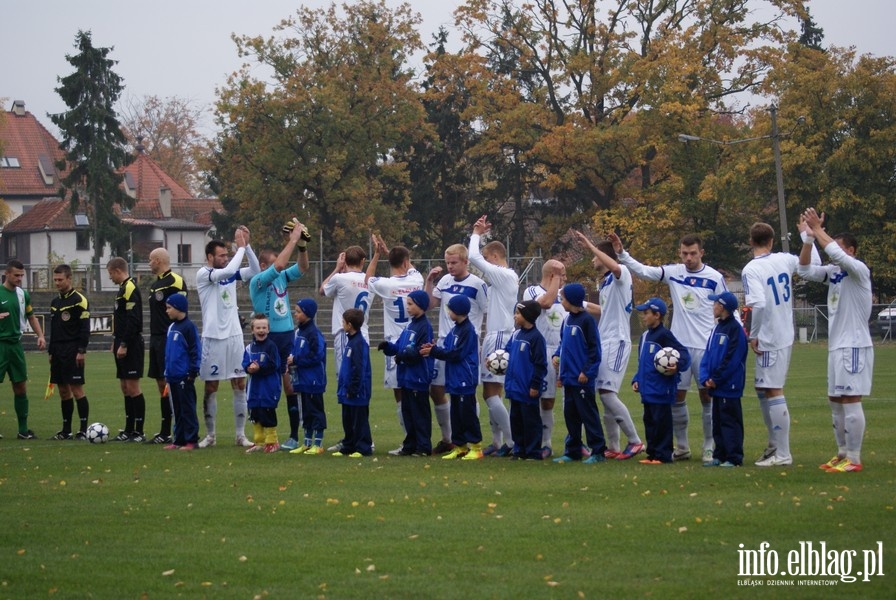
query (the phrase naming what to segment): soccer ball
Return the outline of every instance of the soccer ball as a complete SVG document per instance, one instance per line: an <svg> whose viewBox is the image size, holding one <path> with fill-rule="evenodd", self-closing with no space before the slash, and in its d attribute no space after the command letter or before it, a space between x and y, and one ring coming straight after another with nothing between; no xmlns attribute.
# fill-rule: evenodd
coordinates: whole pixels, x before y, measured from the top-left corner
<svg viewBox="0 0 896 600"><path fill-rule="evenodd" d="M108 440L109 434L109 430L107 426L98 422L90 425L87 429L86 433L87 439L90 443L99 444L104 443Z"/></svg>
<svg viewBox="0 0 896 600"><path fill-rule="evenodd" d="M486 359L486 367L491 374L498 375L505 375L508 366L509 354L503 349L497 349L489 354Z"/></svg>
<svg viewBox="0 0 896 600"><path fill-rule="evenodd" d="M677 365L680 358L680 354L676 349L669 347L665 347L656 352L654 359L654 365L658 372L664 375L670 376L674 373L674 369Z"/></svg>

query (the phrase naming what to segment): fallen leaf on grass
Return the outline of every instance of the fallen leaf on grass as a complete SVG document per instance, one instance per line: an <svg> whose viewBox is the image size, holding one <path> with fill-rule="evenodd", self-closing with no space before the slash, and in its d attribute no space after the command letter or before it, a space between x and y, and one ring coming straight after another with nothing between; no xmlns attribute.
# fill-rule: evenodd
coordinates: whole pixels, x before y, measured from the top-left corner
<svg viewBox="0 0 896 600"><path fill-rule="evenodd" d="M678 530L679 533L682 533L687 532L687 527L679 527Z"/></svg>
<svg viewBox="0 0 896 600"><path fill-rule="evenodd" d="M174 569L170 569L162 572L162 576L169 576L175 573L175 571Z"/></svg>

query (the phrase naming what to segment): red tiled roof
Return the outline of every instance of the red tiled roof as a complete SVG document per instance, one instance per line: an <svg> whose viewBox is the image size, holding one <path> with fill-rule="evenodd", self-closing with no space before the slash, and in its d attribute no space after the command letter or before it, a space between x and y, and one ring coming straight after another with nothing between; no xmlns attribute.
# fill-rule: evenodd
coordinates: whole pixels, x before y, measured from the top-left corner
<svg viewBox="0 0 896 600"><path fill-rule="evenodd" d="M11 111L5 111L3 124L0 128L0 137L3 156L17 158L21 168L0 168L0 198L9 199L20 197L31 198L42 198L56 194L60 186L58 172L53 171L54 179L48 186L40 173L38 161L40 156L46 156L54 163L64 158L64 153L59 147L59 143L54 137L37 119L33 114L27 111L20 116Z"/></svg>
<svg viewBox="0 0 896 600"><path fill-rule="evenodd" d="M25 233L45 230L45 225L50 231L71 230L76 229L74 219L69 209L69 200L57 198L45 198L36 204L29 210L8 223L3 229L4 233L11 233L16 232Z"/></svg>

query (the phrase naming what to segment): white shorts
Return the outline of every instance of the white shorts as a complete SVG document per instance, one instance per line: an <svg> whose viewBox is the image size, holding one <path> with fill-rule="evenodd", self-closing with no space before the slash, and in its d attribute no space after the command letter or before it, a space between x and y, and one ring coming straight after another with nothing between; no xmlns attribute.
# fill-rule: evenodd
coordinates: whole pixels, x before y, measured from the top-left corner
<svg viewBox="0 0 896 600"><path fill-rule="evenodd" d="M778 350L764 351L756 357L755 366L754 387L759 388L783 388L786 382L787 375L792 352L792 345Z"/></svg>
<svg viewBox="0 0 896 600"><path fill-rule="evenodd" d="M337 381L341 368L342 357L347 339L347 335L343 329L338 332L334 333L334 340L333 344L335 361L335 370Z"/></svg>
<svg viewBox="0 0 896 600"><path fill-rule="evenodd" d="M431 386L438 386L445 387L445 362L442 360L434 359L433 364L433 376L431 382Z"/></svg>
<svg viewBox="0 0 896 600"><path fill-rule="evenodd" d="M680 372L680 378L677 390L690 390L692 380L696 382L698 390L704 388L699 381L699 370L702 359L705 352L705 348L693 348L687 347L691 360L690 366L688 370Z"/></svg>
<svg viewBox="0 0 896 600"><path fill-rule="evenodd" d="M513 332L495 331L486 333L481 347L480 358L480 380L482 383L491 382L504 383L505 379L505 375L496 375L490 372L485 365L485 361L489 354L498 349L504 349Z"/></svg>
<svg viewBox="0 0 896 600"><path fill-rule="evenodd" d="M832 397L853 396L867 396L871 393L874 356L873 347L863 347L861 348L845 348L830 350L828 354L828 396Z"/></svg>
<svg viewBox="0 0 896 600"><path fill-rule="evenodd" d="M217 381L241 378L246 376L242 366L243 355L245 346L242 334L223 339L202 338L201 345L200 379L207 381Z"/></svg>
<svg viewBox="0 0 896 600"><path fill-rule="evenodd" d="M619 391L626 371L631 351L631 343L625 340L607 340L602 342L601 349L602 355L595 386L596 390L607 390L615 392Z"/></svg>
<svg viewBox="0 0 896 600"><path fill-rule="evenodd" d="M385 356L384 375L383 381L385 389L398 389L399 387L397 380L397 364L394 356Z"/></svg>
<svg viewBox="0 0 896 600"><path fill-rule="evenodd" d="M540 398L554 399L558 396L558 390L557 383L558 375L557 370L554 366L552 359L553 354L558 349L555 347L547 347L547 364L548 366L545 381L546 386L540 397ZM559 392L562 396L562 389Z"/></svg>

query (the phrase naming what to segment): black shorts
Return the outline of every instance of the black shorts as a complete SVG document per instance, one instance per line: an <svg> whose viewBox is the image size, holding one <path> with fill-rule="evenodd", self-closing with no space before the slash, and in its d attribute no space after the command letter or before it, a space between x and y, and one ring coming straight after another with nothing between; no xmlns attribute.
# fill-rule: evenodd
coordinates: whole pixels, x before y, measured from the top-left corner
<svg viewBox="0 0 896 600"><path fill-rule="evenodd" d="M145 351L143 338L141 337L129 342L127 346L127 354L124 358L120 359L116 356L115 360L116 364L116 378L121 379L139 379L143 377L144 369L144 355ZM118 348L120 344L114 342L113 349L113 353L117 353Z"/></svg>
<svg viewBox="0 0 896 600"><path fill-rule="evenodd" d="M149 358L148 377L155 379L164 379L166 339L167 341L167 336L151 335L149 346Z"/></svg>
<svg viewBox="0 0 896 600"><path fill-rule="evenodd" d="M76 360L78 345L75 341L75 343L61 343L53 344L50 349L50 382L54 384L73 385L85 385L84 366L78 366Z"/></svg>
<svg viewBox="0 0 896 600"><path fill-rule="evenodd" d="M269 337L278 348L281 365L281 372L286 373L288 368L287 359L290 354L292 354L294 339L294 332L270 332Z"/></svg>

